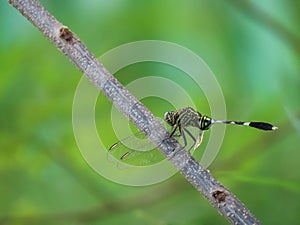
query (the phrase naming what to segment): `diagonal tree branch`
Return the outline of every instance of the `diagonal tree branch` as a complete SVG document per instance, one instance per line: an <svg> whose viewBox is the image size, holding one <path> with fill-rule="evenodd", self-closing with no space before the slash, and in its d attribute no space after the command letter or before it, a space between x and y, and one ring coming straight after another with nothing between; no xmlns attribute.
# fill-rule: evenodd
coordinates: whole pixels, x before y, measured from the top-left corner
<svg viewBox="0 0 300 225"><path fill-rule="evenodd" d="M35 0L9 0L9 3L17 9L35 26L80 70L84 73L84 74L106 97L112 101L116 108L129 118L139 129L145 133L147 137L154 145L158 146L159 149L179 171L227 220L233 224L260 224L259 222L243 204L240 200L236 198L233 194L214 178L211 175L208 170L204 168L184 149L180 145L174 138L166 138L168 133L164 127L154 115L133 96L104 68L87 48L73 32L58 21Z"/></svg>

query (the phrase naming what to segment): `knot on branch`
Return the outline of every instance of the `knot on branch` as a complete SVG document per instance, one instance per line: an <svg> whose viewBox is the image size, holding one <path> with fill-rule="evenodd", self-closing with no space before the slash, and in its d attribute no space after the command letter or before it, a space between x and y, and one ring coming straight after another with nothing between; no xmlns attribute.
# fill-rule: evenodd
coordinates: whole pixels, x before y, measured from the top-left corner
<svg viewBox="0 0 300 225"><path fill-rule="evenodd" d="M73 33L68 27L64 26L62 26L59 31L59 37L63 39L65 41L71 44L72 44L78 41L76 37L75 37Z"/></svg>

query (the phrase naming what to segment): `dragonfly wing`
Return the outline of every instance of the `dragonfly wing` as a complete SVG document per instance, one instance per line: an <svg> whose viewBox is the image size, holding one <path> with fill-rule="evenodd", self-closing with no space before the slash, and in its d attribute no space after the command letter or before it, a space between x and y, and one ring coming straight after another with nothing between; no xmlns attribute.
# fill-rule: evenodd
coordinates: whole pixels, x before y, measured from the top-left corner
<svg viewBox="0 0 300 225"><path fill-rule="evenodd" d="M129 136L117 142L110 147L108 153L108 157L109 161L112 161L112 158L119 160L125 161L126 162L130 160L138 157L145 154L147 152L152 151L156 148L145 136L142 132L138 132L138 133Z"/></svg>

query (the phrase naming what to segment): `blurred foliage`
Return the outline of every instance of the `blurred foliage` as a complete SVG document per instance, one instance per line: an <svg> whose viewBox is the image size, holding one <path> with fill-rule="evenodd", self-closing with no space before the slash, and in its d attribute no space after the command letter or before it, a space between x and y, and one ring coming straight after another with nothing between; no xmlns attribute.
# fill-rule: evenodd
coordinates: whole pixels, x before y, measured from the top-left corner
<svg viewBox="0 0 300 225"><path fill-rule="evenodd" d="M269 121L279 126L280 130L270 133L233 126L228 127L220 153L210 167L211 173L237 195L263 224L299 224L300 198L299 130L300 46L299 15L300 3L296 1L244 1L240 0L228 1L156 1L98 1L94 0L78 1L42 1L42 4L61 21L76 33L95 55L101 55L115 47L128 42L153 39L173 42L188 48L204 59L216 76L221 86L226 102L228 119ZM111 182L100 176L89 167L78 150L72 127L72 105L75 89L82 74L60 53L17 11L6 2L2 2L0 9L0 55L1 59L0 106L1 133L0 170L1 181L0 190L0 224L210 224L228 224L179 174L162 183L147 187L128 187ZM201 91L180 71L149 63L129 66L115 74L124 85L142 76L163 76L178 83L193 97L198 109L202 108L204 113L209 114L209 107ZM107 147L116 140L112 128L102 129L110 126L110 103L100 94L96 109L97 126L102 139ZM160 118L170 105L150 98L144 102Z"/></svg>

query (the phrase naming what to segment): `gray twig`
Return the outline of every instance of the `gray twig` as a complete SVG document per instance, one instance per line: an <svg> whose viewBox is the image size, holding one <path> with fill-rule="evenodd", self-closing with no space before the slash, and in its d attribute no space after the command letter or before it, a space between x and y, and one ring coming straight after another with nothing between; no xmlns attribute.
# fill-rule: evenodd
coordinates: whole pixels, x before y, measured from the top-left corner
<svg viewBox="0 0 300 225"><path fill-rule="evenodd" d="M112 101L116 108L129 118L135 125L138 128L145 133L148 139L155 145L159 145L159 149L180 172L197 190L201 192L208 201L229 221L233 224L260 224L259 222L242 203L239 199L238 199L209 173L209 171L204 168L184 149L180 145L174 138L166 138L168 133L164 127L156 117L134 97L106 70L73 32L54 18L50 13L35 0L9 0L10 3L17 9L35 26L72 62L76 65L93 84Z"/></svg>

